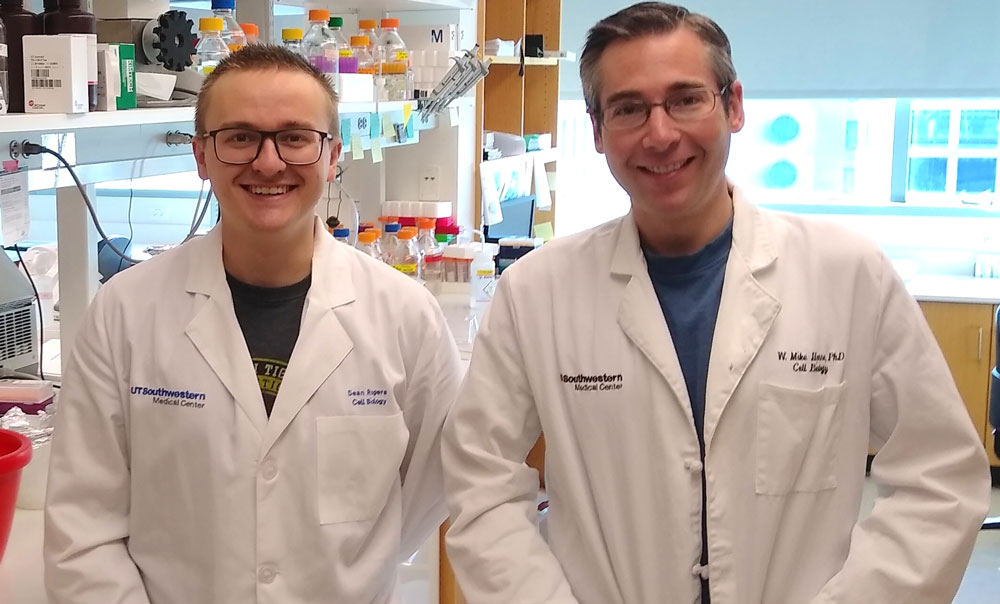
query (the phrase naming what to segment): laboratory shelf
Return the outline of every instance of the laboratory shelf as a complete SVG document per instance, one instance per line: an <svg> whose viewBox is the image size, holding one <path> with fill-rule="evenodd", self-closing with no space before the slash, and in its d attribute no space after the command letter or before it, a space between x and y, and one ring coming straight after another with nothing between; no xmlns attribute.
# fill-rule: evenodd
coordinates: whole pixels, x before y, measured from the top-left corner
<svg viewBox="0 0 1000 604"><path fill-rule="evenodd" d="M527 66L555 66L559 64L560 58L548 58L524 57L524 64ZM520 65L521 60L520 57L486 56L483 59L489 59L494 65Z"/></svg>
<svg viewBox="0 0 1000 604"><path fill-rule="evenodd" d="M334 10L354 12L360 9L367 12L397 11L437 10L460 9L474 9L477 4L476 0L325 0L273 0L276 6L314 7L321 6Z"/></svg>

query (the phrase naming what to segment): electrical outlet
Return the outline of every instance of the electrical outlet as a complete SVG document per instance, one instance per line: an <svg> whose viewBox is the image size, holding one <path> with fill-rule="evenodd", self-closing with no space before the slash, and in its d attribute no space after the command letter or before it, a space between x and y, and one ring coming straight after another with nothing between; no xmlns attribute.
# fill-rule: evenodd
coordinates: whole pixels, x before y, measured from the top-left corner
<svg viewBox="0 0 1000 604"><path fill-rule="evenodd" d="M435 201L440 200L440 166L426 166L421 169L418 191L418 199L421 201Z"/></svg>

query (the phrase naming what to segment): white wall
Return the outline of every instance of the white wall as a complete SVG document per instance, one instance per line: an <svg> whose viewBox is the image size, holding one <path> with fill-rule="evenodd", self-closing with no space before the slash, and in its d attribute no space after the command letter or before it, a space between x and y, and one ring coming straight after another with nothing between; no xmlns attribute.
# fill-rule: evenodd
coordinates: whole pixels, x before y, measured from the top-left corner
<svg viewBox="0 0 1000 604"><path fill-rule="evenodd" d="M813 0L689 0L681 3L716 20L731 38L736 67L749 97L766 98L813 97L905 97L1000 96L1000 0L839 0L835 1ZM562 41L563 49L580 52L588 29L600 19L634 3L628 0L563 0ZM577 63L567 63L561 69L561 97L567 99L582 98Z"/></svg>

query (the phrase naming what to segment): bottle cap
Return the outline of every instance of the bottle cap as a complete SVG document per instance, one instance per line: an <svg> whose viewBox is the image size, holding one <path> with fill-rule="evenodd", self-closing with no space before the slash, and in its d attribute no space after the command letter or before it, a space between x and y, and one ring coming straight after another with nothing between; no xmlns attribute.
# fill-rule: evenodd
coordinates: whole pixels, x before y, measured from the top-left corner
<svg viewBox="0 0 1000 604"><path fill-rule="evenodd" d="M359 21L359 30L373 30L377 28L377 21L373 19L363 19Z"/></svg>
<svg viewBox="0 0 1000 604"><path fill-rule="evenodd" d="M398 233L400 230L400 225L397 223L387 223L385 226L385 233Z"/></svg>
<svg viewBox="0 0 1000 604"><path fill-rule="evenodd" d="M211 7L212 10L235 10L236 0L212 0Z"/></svg>
<svg viewBox="0 0 1000 604"><path fill-rule="evenodd" d="M350 40L351 46L369 46L369 39L366 35L364 36L352 36Z"/></svg>
<svg viewBox="0 0 1000 604"><path fill-rule="evenodd" d="M253 23L240 23L240 26L246 35L251 36L259 36L259 29L257 25Z"/></svg>
<svg viewBox="0 0 1000 604"><path fill-rule="evenodd" d="M375 242L377 238L376 232L373 230L366 230L358 234L358 242L366 244L371 244Z"/></svg>
<svg viewBox="0 0 1000 604"><path fill-rule="evenodd" d="M381 20L381 28L385 29L386 28L398 28L400 24L398 18L385 18Z"/></svg>
<svg viewBox="0 0 1000 604"><path fill-rule="evenodd" d="M338 17L330 17L329 22L329 27L343 27L344 22L343 17Z"/></svg>
<svg viewBox="0 0 1000 604"><path fill-rule="evenodd" d="M209 31L222 32L224 25L224 21L220 18L201 18L199 21L199 31Z"/></svg>
<svg viewBox="0 0 1000 604"><path fill-rule="evenodd" d="M417 220L417 225L421 230L432 229L435 227L436 221L434 218L424 217L418 217Z"/></svg>
<svg viewBox="0 0 1000 604"><path fill-rule="evenodd" d="M411 239L415 236L415 232L411 230L404 229L399 232L398 237L401 240L407 240Z"/></svg>
<svg viewBox="0 0 1000 604"><path fill-rule="evenodd" d="M308 21L322 21L324 25L327 24L330 19L329 10L325 9L310 9L308 15Z"/></svg>
<svg viewBox="0 0 1000 604"><path fill-rule="evenodd" d="M346 228L338 228L333 230L334 237L342 238L346 238L350 236L350 230Z"/></svg>
<svg viewBox="0 0 1000 604"><path fill-rule="evenodd" d="M303 37L303 33L301 28L287 28L282 30L282 40L301 40Z"/></svg>

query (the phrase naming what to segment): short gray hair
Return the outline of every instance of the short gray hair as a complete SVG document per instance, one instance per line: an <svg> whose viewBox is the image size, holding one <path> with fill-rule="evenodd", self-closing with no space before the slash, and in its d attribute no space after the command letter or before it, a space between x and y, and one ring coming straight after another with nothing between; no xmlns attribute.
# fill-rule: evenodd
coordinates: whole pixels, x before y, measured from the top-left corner
<svg viewBox="0 0 1000 604"><path fill-rule="evenodd" d="M728 37L718 24L706 16L691 12L681 6L660 2L642 2L626 8L600 21L589 30L580 61L580 72L584 97L589 112L594 115L600 115L600 83L598 65L603 52L614 42L633 39L648 35L669 33L684 27L696 34L708 47L714 76L720 90L726 89L722 99L727 102L729 92L728 88L737 78Z"/></svg>

